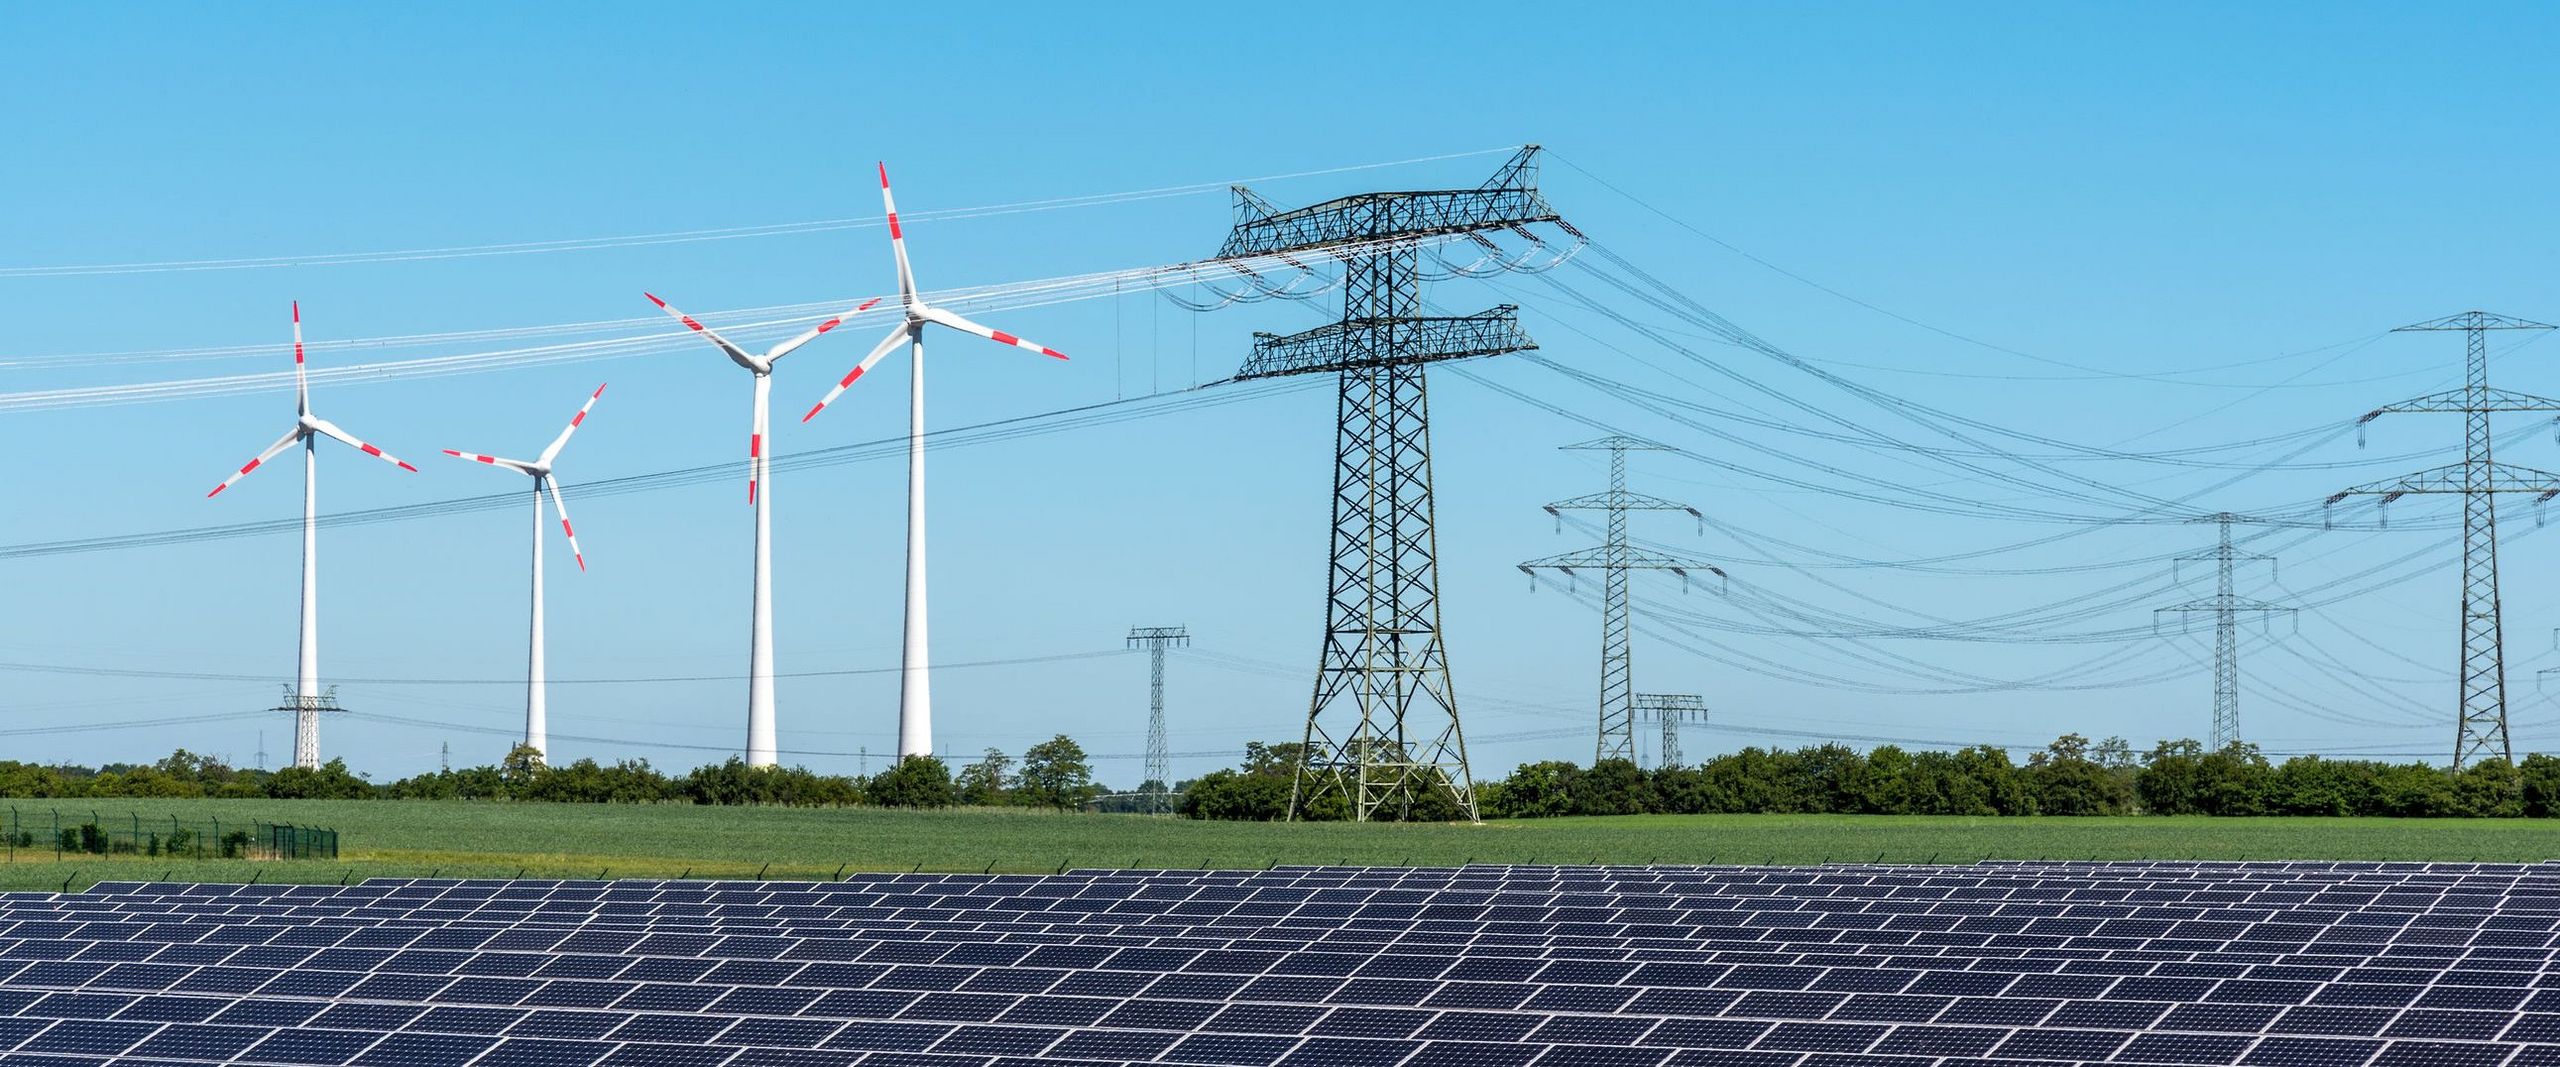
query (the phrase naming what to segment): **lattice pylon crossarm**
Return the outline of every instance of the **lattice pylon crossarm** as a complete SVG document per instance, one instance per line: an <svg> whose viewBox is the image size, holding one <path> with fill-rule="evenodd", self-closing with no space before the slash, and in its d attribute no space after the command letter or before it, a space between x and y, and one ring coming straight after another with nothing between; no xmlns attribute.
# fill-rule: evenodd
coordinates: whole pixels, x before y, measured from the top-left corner
<svg viewBox="0 0 2560 1067"><path fill-rule="evenodd" d="M2377 408L2361 418L2359 422L2368 422L2381 415L2397 413L2504 412L2560 411L2560 401L2502 389L2487 389L2475 397L2470 390L2458 388L2418 397Z"/></svg>

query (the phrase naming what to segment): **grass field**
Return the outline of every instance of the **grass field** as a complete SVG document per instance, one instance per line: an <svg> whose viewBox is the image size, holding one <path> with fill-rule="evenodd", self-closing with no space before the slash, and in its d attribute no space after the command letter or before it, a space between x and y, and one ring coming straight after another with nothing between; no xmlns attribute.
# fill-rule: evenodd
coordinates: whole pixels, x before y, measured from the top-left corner
<svg viewBox="0 0 2560 1067"><path fill-rule="evenodd" d="M824 878L840 870L1050 872L1065 867L1265 867L1273 864L1668 863L1969 862L1982 859L2312 859L2533 861L2560 857L2560 824L2519 820L2111 818L2069 819L1855 816L1643 816L1487 822L1484 826L1205 823L1186 820L997 810L942 812L372 801L193 801L17 802L28 824L45 825L57 809L66 823L123 817L278 821L335 828L343 834L341 862L196 861L74 855L57 863L53 851L18 850L0 869L0 888L77 888L106 879L333 882L379 876L592 877L754 876Z"/></svg>

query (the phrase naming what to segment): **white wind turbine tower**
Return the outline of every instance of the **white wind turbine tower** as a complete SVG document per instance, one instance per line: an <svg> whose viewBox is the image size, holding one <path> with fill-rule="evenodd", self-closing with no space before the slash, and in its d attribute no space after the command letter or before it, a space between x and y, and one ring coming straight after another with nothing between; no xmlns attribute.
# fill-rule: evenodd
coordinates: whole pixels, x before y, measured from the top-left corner
<svg viewBox="0 0 2560 1067"><path fill-rule="evenodd" d="M584 572L584 563L552 465L605 389L601 383L560 434L532 462L446 449L448 455L525 474L532 478L532 514L530 639L524 744L547 756L547 695L546 691L543 500L547 490L579 569Z"/></svg>
<svg viewBox="0 0 2560 1067"><path fill-rule="evenodd" d="M349 434L335 424L311 414L301 326L297 300L292 308L297 399L296 427L206 494L215 497L290 446L301 444L304 452L304 476L301 586L297 675L293 705L296 712L295 766L308 769L320 766L318 724L322 701L317 662L316 559L316 442L324 435L413 473L416 468Z"/></svg>
<svg viewBox="0 0 2560 1067"><path fill-rule="evenodd" d="M843 319L877 304L876 299L828 320L756 357L652 294L643 294L654 304L715 344L734 362L754 375L750 462L749 501L754 509L754 532L748 711L747 763L753 767L768 767L777 764L773 675L770 562L769 408L770 376L777 360L840 324Z"/></svg>
<svg viewBox="0 0 2560 1067"><path fill-rule="evenodd" d="M803 417L804 424L840 396L856 380L903 341L911 353L910 433L908 443L909 478L905 605L899 732L899 757L932 754L925 520L923 338L925 324L935 323L1062 360L1066 355L1011 334L986 327L946 310L925 304L918 295L884 163L879 170L888 227L892 238L904 320Z"/></svg>

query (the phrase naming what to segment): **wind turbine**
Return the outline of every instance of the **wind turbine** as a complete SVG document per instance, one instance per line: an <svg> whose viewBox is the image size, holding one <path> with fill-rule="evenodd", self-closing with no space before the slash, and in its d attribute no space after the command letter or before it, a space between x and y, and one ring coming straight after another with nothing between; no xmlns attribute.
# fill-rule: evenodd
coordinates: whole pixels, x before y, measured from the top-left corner
<svg viewBox="0 0 2560 1067"><path fill-rule="evenodd" d="M654 304L719 347L733 361L754 376L748 500L754 509L754 530L748 718L747 763L754 768L777 764L774 706L770 563L769 379L777 360L841 324L842 320L877 304L876 298L776 346L760 356L749 353L655 295L643 293Z"/></svg>
<svg viewBox="0 0 2560 1067"><path fill-rule="evenodd" d="M336 425L310 412L304 343L297 300L292 306L297 407L296 426L208 493L207 498L217 496L287 448L300 443L304 453L304 487L302 538L302 564L297 675L293 706L296 712L295 767L319 768L318 718L322 703L317 664L316 577L316 441L324 435L413 473L416 468L370 444L353 437Z"/></svg>
<svg viewBox="0 0 2560 1067"><path fill-rule="evenodd" d="M844 393L850 385L902 342L908 345L911 357L910 431L908 442L909 480L904 634L899 731L900 757L932 754L925 523L923 337L926 324L938 324L1061 360L1068 359L1062 353L926 304L918 295L884 163L879 168L884 205L896 262L904 320L803 417L804 424Z"/></svg>
<svg viewBox="0 0 2560 1067"><path fill-rule="evenodd" d="M601 383L575 416L535 461L523 461L446 449L446 454L478 463L515 471L533 478L532 511L530 642L524 744L547 756L547 706L545 644L543 500L547 489L580 570L586 569L563 498L553 473L552 464L606 388Z"/></svg>

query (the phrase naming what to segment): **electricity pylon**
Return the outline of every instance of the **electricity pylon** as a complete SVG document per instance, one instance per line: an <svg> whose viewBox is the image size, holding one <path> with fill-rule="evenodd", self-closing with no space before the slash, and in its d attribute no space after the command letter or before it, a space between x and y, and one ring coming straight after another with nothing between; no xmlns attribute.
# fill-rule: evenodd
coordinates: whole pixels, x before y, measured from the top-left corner
<svg viewBox="0 0 2560 1067"><path fill-rule="evenodd" d="M2537 504L2560 494L2560 475L2493 461L2489 413L2496 411L2560 411L2560 401L2489 387L2484 331L2555 328L2549 325L2474 310L2392 331L2463 331L2466 335L2466 381L2463 387L2378 408L2359 419L2359 426L2389 412L2460 412L2466 415L2465 454L2463 462L2343 490L2326 499L2331 506L2350 495L2376 495L2383 505L2409 494L2459 494L2464 498L2463 565L2460 594L2461 641L2458 665L2457 737L2452 762L2457 771L2476 758L2513 759L2506 712L2493 493L2537 492Z"/></svg>
<svg viewBox="0 0 2560 1067"><path fill-rule="evenodd" d="M1170 771L1164 721L1164 669L1167 648L1188 646L1187 626L1168 627L1133 627L1126 641L1129 648L1146 648L1150 655L1150 707L1144 765L1144 781L1141 786L1147 813L1161 814L1169 810Z"/></svg>
<svg viewBox="0 0 2560 1067"><path fill-rule="evenodd" d="M283 701L269 711L294 713L296 717L295 768L315 769L321 766L317 725L322 714L334 715L346 710L338 703L335 684L315 693L303 690L298 686L285 683Z"/></svg>
<svg viewBox="0 0 2560 1067"><path fill-rule="evenodd" d="M1219 260L1323 251L1342 260L1345 298L1340 321L1287 336L1259 334L1236 380L1323 372L1338 377L1337 438L1331 512L1325 634L1289 810L1293 819L1330 794L1342 795L1354 820L1410 811L1419 792L1445 790L1469 821L1479 818L1441 626L1425 371L1431 362L1533 349L1509 305L1466 316L1423 316L1419 254L1432 241L1562 221L1537 191L1536 145L1515 154L1494 177L1474 189L1364 193L1283 212L1245 188L1235 187L1235 225L1218 253Z"/></svg>
<svg viewBox="0 0 2560 1067"><path fill-rule="evenodd" d="M1606 538L1600 546L1519 563L1518 567L1534 579L1536 569L1559 570L1570 577L1583 569L1599 570L1603 577L1598 733L1595 760L1636 759L1631 661L1629 571L1660 570L1677 574L1686 582L1690 570L1706 570L1722 578L1725 573L1711 564L1634 549L1628 544L1627 515L1629 511L1681 511L1702 519L1698 510L1689 505L1626 490L1626 452L1633 450L1668 450L1664 446L1625 436L1612 436L1563 447L1567 450L1608 450L1611 480L1607 491L1550 503L1544 509L1560 517L1565 510L1600 511L1606 513Z"/></svg>
<svg viewBox="0 0 2560 1067"><path fill-rule="evenodd" d="M2240 679L2238 666L2237 615L2244 613L2293 613L2296 609L2236 595L2235 571L2238 561L2273 561L2273 556L2236 551L2232 538L2232 525L2253 520L2225 512L2189 520L2193 522L2214 522L2218 527L2218 545L2212 552L2177 557L2181 561L2212 561L2216 567L2216 593L2213 597L2155 609L2155 618L2164 614L2212 613L2215 625L2214 700L2211 729L2212 750L2219 752L2240 740L2238 704Z"/></svg>
<svg viewBox="0 0 2560 1067"><path fill-rule="evenodd" d="M1650 717L1658 723L1661 730L1657 770L1682 766L1685 762L1680 749L1679 726L1684 721L1707 722L1708 710L1701 696L1692 694L1635 694L1632 701L1633 709L1637 714Z"/></svg>

